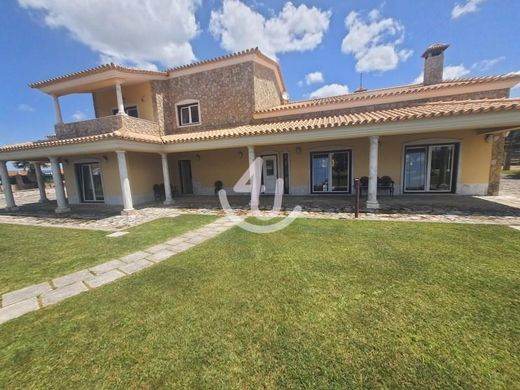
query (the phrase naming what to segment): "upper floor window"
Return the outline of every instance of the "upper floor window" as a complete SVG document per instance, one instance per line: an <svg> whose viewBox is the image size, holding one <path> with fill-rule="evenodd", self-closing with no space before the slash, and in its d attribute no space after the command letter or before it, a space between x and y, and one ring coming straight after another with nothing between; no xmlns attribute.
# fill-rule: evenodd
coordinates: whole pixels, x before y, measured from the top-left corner
<svg viewBox="0 0 520 390"><path fill-rule="evenodd" d="M130 116L138 118L139 117L138 112L137 106L128 106L124 108L126 114ZM112 110L113 115L115 115L118 113L118 109L116 108Z"/></svg>
<svg viewBox="0 0 520 390"><path fill-rule="evenodd" d="M177 114L178 122L179 126L195 125L200 124L199 103L198 101L191 101L188 103L182 104L184 103L177 104Z"/></svg>

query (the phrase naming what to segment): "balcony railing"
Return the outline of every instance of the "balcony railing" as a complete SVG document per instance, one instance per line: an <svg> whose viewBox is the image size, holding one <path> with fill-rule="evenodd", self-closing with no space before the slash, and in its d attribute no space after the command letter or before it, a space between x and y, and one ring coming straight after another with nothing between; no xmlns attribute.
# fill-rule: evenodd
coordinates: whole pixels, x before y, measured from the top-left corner
<svg viewBox="0 0 520 390"><path fill-rule="evenodd" d="M157 136L161 135L158 123L125 115L113 115L84 121L55 125L56 138L62 139L82 137L109 133L123 129L130 132Z"/></svg>

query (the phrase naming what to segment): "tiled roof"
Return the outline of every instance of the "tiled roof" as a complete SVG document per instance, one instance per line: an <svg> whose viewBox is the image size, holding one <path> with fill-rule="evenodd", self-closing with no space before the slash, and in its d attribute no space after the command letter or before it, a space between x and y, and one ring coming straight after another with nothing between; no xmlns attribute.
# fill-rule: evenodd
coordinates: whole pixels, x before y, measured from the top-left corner
<svg viewBox="0 0 520 390"><path fill-rule="evenodd" d="M127 67L120 65L111 63L102 65L76 72L37 82L30 84L30 88L39 88L47 86L57 82L65 81L79 78L94 74L100 73L111 70L116 70L131 73L143 74L147 75L168 76L170 73L207 64L217 63L218 62L251 54L255 54L271 62L278 67L279 66L277 62L266 56L257 48L250 49L206 60L196 62L176 67L170 68L165 71L153 71Z"/></svg>
<svg viewBox="0 0 520 390"><path fill-rule="evenodd" d="M235 137L261 135L339 127L343 127L391 122L447 117L488 112L497 112L511 110L520 110L520 99L497 99L493 100L474 100L426 103L416 106L392 109L372 111L322 117L247 125L224 129L163 136L164 143L178 143L198 141L203 141Z"/></svg>
<svg viewBox="0 0 520 390"><path fill-rule="evenodd" d="M127 131L115 131L113 132L96 135L75 138L63 139L54 139L42 140L31 142L22 143L0 147L0 152L5 152L21 150L25 150L77 144L88 143L113 139L134 141L138 142L162 144L162 141L160 137L143 134L129 132Z"/></svg>
<svg viewBox="0 0 520 390"><path fill-rule="evenodd" d="M167 76L166 72L154 71L131 68L111 63L110 64L106 64L61 76L30 84L30 88L39 88L47 86L56 82L70 80L79 78L94 74L100 73L111 70L116 70L131 73L150 75Z"/></svg>
<svg viewBox="0 0 520 390"><path fill-rule="evenodd" d="M507 74L504 75L456 79L443 81L442 83L428 85L416 84L368 91L364 92L353 93L331 97L306 100L294 102L277 106L263 110L257 111L257 113L277 112L294 109L322 106L332 104L359 101L392 96L399 96L454 87L459 87L505 80L518 80L520 83L520 74Z"/></svg>
<svg viewBox="0 0 520 390"><path fill-rule="evenodd" d="M232 53L226 55L213 58L192 63L170 68L165 71L171 73L176 71L195 67L207 64L215 63L233 58L235 58L251 54L255 54L260 56L278 66L278 63L265 55L260 51L258 47L249 49L238 52Z"/></svg>
<svg viewBox="0 0 520 390"><path fill-rule="evenodd" d="M353 113L344 115L324 116L313 118L246 125L214 130L177 134L161 137L121 131L98 135L68 139L39 141L0 147L0 152L4 152L94 142L112 139L117 139L159 144L172 144L222 139L283 133L341 127L346 127L393 122L440 118L492 112L515 111L520 111L520 99L491 99L489 100L475 100L440 102L432 102L409 107Z"/></svg>

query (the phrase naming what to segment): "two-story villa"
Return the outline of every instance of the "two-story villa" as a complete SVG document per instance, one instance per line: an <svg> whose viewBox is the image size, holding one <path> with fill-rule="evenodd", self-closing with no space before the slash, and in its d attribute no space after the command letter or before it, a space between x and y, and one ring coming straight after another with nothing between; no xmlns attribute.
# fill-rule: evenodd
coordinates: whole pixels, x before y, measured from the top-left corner
<svg viewBox="0 0 520 390"><path fill-rule="evenodd" d="M216 182L220 182L229 193L255 157L263 157L262 181L264 193L274 193L277 178L284 178L284 193L290 195L352 194L354 177L369 177L367 208L378 208L378 177L389 176L394 183L395 194L440 193L467 194L497 194L503 155L504 137L509 131L520 127L520 99L509 99L509 90L520 81L520 74L451 80L443 80L443 53L447 45L436 44L424 51L424 78L423 83L369 91L365 90L336 97L289 102L279 65L256 49L158 72L134 69L110 64L35 83L30 86L53 97L56 116L55 134L44 140L0 147L0 172L4 180L7 160L33 161L40 177L39 164L50 162L56 184L57 212L68 211L68 204L99 203L123 206L125 212L132 212L134 205L154 200L154 185L164 184L167 204L178 194L214 195ZM92 95L96 119L63 124L59 99L65 95L87 92ZM8 207L16 208L12 192L5 190ZM67 197L62 186L61 162Z"/></svg>

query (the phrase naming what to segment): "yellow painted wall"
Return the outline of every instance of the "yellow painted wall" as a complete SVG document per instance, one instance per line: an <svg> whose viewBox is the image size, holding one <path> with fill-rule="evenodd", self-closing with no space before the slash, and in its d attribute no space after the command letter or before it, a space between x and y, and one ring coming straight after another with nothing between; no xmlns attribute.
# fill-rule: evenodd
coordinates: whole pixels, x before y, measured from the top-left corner
<svg viewBox="0 0 520 390"><path fill-rule="evenodd" d="M75 204L80 203L81 196L80 198L77 176L76 178L75 163L96 161L101 164L103 188L105 199L105 203L110 204L122 204L117 161L115 153L107 153L102 155L94 155L76 156L64 157L63 159L64 179L70 204ZM103 157L104 156L108 157L108 161Z"/></svg>
<svg viewBox="0 0 520 390"><path fill-rule="evenodd" d="M130 152L126 154L127 160L128 172L134 205L147 202L153 201L154 199L153 185L164 183L163 179L161 159L160 154L146 153L136 153Z"/></svg>
<svg viewBox="0 0 520 390"><path fill-rule="evenodd" d="M122 91L125 107L135 105L138 107L139 117L147 120L154 121L155 119L152 102L152 96L150 83L144 81L144 83L129 85L122 85ZM102 117L112 115L112 110L117 108L117 103L115 87L98 92L93 93L95 110L96 110L97 117Z"/></svg>
<svg viewBox="0 0 520 390"><path fill-rule="evenodd" d="M407 143L416 142L438 143L446 140L453 141L460 141L460 162L457 192L467 193L475 190L471 186L480 186L480 192L484 191L483 187L488 183L489 171L491 156L491 145L485 142L484 136L468 131L428 133L417 135L389 136L380 138L378 176L391 176L396 183L396 191L400 191L402 180L402 169L404 148ZM352 150L353 177L368 176L369 154L369 138L321 142L256 147L254 152L257 156L274 153L278 155L278 170L280 178L282 174L282 152L288 152L290 161L290 194L299 195L310 194L310 153L316 151L327 151L347 149ZM191 161L194 187L195 194L213 194L214 182L221 179L228 192L247 168L248 158L247 148L177 154L170 155L170 168L176 187L180 189L178 169L178 160L187 159Z"/></svg>
<svg viewBox="0 0 520 390"><path fill-rule="evenodd" d="M396 192L401 191L403 155L405 145L411 142L440 143L446 140L460 141L460 162L457 193L485 192L488 181L491 156L491 144L486 143L484 135L478 135L473 131L460 131L398 136L380 137L378 176L391 176L397 184ZM178 161L184 159L191 160L194 193L201 195L214 195L214 183L218 180L223 181L225 189L231 194L234 185L248 167L248 152L246 147L220 150L169 154L169 162L171 181L178 193L180 189ZM305 195L310 193L310 153L314 151L326 151L348 149L352 150L353 177L368 176L369 142L368 138L358 139L256 147L255 152L257 156L274 153L278 155L278 174L282 176L282 153L288 152L290 165L290 194L295 195ZM163 183L162 169L160 155L151 153L127 153L127 161L131 188L135 205L154 200L153 185ZM96 159L101 163L106 204L122 204L116 153L107 153L108 162L101 155L73 157L65 158L70 164L64 163L64 174L68 193L71 203L79 203L78 188L74 170L74 163L88 159Z"/></svg>

